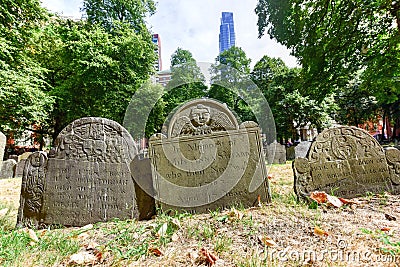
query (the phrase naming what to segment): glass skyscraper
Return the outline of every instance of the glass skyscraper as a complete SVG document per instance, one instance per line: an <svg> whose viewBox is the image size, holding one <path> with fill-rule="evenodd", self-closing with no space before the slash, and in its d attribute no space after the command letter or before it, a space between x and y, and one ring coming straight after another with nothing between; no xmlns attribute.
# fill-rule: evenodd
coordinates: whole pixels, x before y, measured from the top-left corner
<svg viewBox="0 0 400 267"><path fill-rule="evenodd" d="M233 13L231 12L222 12L222 16L221 21L219 39L219 51L220 53L228 49L233 46L235 46L235 33L234 28Z"/></svg>

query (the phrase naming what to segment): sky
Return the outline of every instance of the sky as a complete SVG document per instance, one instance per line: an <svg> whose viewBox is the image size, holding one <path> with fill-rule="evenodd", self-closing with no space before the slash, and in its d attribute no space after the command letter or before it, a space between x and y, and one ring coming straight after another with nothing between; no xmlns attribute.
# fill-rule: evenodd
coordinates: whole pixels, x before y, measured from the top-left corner
<svg viewBox="0 0 400 267"><path fill-rule="evenodd" d="M279 57L290 67L297 67L296 60L285 47L270 39L269 36L263 36L260 40L258 37L257 16L254 11L258 0L157 0L157 12L147 20L149 28L152 33L158 33L161 40L161 49L163 70L168 69L170 65L170 58L174 51L179 47L190 51L198 62L214 63L219 51L219 29L221 14L223 12L233 12L234 16L234 24L236 36L236 46L241 47L252 61L251 67L265 55L272 57ZM42 5L51 11L66 16L77 18L81 17L80 9L82 6L82 0L42 0Z"/></svg>

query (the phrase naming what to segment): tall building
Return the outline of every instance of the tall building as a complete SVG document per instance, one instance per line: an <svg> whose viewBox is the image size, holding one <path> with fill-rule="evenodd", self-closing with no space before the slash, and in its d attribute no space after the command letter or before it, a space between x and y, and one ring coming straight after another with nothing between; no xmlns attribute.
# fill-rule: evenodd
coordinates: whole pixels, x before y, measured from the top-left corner
<svg viewBox="0 0 400 267"><path fill-rule="evenodd" d="M155 54L156 52L157 58L154 64L154 67L156 71L161 71L162 69L161 49L161 43L160 36L157 34L153 34L152 37L152 41L156 46L155 51L154 49Z"/></svg>
<svg viewBox="0 0 400 267"><path fill-rule="evenodd" d="M220 53L228 49L233 46L235 46L235 33L234 28L233 13L231 12L222 12L222 16L221 21L219 39L219 51Z"/></svg>

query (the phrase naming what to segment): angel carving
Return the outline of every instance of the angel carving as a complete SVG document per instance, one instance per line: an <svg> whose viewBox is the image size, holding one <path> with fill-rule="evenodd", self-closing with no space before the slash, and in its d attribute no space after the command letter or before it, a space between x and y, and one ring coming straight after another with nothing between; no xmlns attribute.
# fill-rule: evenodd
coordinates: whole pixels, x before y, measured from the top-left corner
<svg viewBox="0 0 400 267"><path fill-rule="evenodd" d="M235 127L227 115L221 112L216 112L211 116L210 108L209 108L202 104L199 104L191 109L189 117L185 116L180 117L175 123L171 135L174 136L188 136L208 134L219 131L231 130L235 129Z"/></svg>

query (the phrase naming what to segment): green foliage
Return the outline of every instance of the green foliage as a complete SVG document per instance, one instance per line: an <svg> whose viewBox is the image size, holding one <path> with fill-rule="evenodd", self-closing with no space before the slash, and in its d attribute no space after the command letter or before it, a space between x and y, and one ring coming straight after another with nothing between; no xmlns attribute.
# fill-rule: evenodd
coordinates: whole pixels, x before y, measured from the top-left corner
<svg viewBox="0 0 400 267"><path fill-rule="evenodd" d="M273 113L277 130L278 139L289 138L297 140L297 134L296 129L306 126L308 123L320 129L324 128L331 120L330 115L334 110L335 106L332 96L327 96L320 101L312 98L310 92L307 87L303 86L303 80L299 68L289 69L281 59L264 56L261 60L257 62L251 74L253 80L263 93L269 104Z"/></svg>
<svg viewBox="0 0 400 267"><path fill-rule="evenodd" d="M253 113L248 104L251 104L245 102L240 94L246 91L250 95L254 85L249 82L250 65L251 59L248 58L242 48L233 46L229 49L224 51L215 59L215 63L210 67L211 75L211 87L208 93L209 97L216 99L226 104L231 110L235 111L242 121L257 121Z"/></svg>
<svg viewBox="0 0 400 267"><path fill-rule="evenodd" d="M260 37L267 31L270 36L287 47L302 65L302 74L305 86L309 88L314 98L320 102L327 95L339 92L339 96L352 95L348 89L356 78L360 77L359 90L354 97L366 92L364 100L373 95L388 116L399 102L400 94L400 33L400 1L389 1L385 0L375 1L356 0L324 1L288 0L279 1L271 0L259 0L255 11L258 16L258 28ZM362 112L372 112L366 105L356 112L357 116ZM349 111L349 115L354 114L353 110ZM363 103L370 107L371 103Z"/></svg>
<svg viewBox="0 0 400 267"><path fill-rule="evenodd" d="M37 40L47 40L35 55L48 70L46 78L49 84L48 90L56 99L56 107L51 116L55 135L69 123L78 118L86 116L94 116L105 117L122 123L126 108L138 87L147 79L153 71L152 67L155 57L152 44L149 36L138 35L129 25L121 23L115 31L116 35L110 34L100 26L88 24L84 22L75 22L68 20L57 20L46 26L36 35Z"/></svg>
<svg viewBox="0 0 400 267"><path fill-rule="evenodd" d="M87 19L89 23L102 25L106 29L110 31L119 25L120 22L128 23L139 34L144 31L148 31L145 25L145 19L148 14L153 15L156 9L155 4L153 0L109 0L105 1L101 0L85 0L83 3L83 9L87 15Z"/></svg>
<svg viewBox="0 0 400 267"><path fill-rule="evenodd" d="M17 135L21 133L26 129L30 129L34 123L39 127L43 124L52 108L53 98L47 95L43 90L46 85L44 77L45 71L36 61L30 58L30 53L35 44L32 40L32 37L47 16L45 10L40 7L39 2L34 0L24 1L15 1L5 0L0 5L0 130L6 132L12 131Z"/></svg>
<svg viewBox="0 0 400 267"><path fill-rule="evenodd" d="M171 57L171 67L172 77L166 88L167 92L163 97L163 99L166 104L164 112L166 116L175 108L179 105L192 99L204 97L206 94L208 88L205 84L205 78L192 55L190 51L179 48L178 47Z"/></svg>

